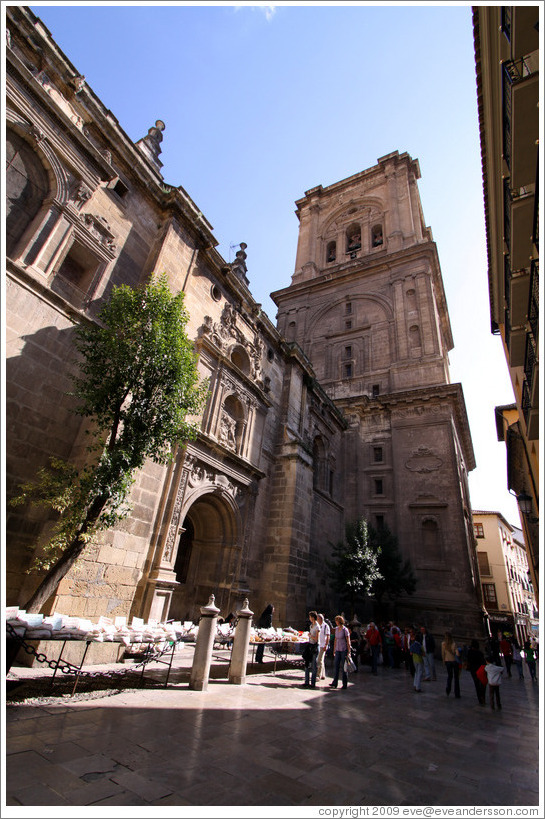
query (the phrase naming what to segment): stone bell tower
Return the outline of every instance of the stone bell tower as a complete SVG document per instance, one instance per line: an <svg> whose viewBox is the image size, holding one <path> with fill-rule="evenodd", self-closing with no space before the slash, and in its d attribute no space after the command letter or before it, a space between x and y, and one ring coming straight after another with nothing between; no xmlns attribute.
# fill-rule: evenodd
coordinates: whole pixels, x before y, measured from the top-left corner
<svg viewBox="0 0 545 819"><path fill-rule="evenodd" d="M376 166L329 186L311 188L296 204L300 226L295 270L290 286L271 295L278 307L278 328L288 341L296 341L308 357L320 383L348 420L342 447L342 493L346 523L364 515L375 527L387 526L396 535L404 557L409 558L418 581L416 594L399 602L399 619L424 623L438 633L449 627L461 636L481 633L482 625L467 473L476 466L461 385L449 383L448 353L453 343L437 250L429 228L425 224L417 185L420 174L418 161L396 151L379 159Z"/></svg>

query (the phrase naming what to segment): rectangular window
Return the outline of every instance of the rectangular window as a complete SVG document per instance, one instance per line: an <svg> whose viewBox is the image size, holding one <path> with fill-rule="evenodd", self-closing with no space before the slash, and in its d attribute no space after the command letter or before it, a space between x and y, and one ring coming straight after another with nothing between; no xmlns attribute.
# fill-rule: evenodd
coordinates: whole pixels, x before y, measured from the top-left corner
<svg viewBox="0 0 545 819"><path fill-rule="evenodd" d="M375 517L376 525L376 529L380 531L380 530L384 529L384 516L382 515L376 515Z"/></svg>
<svg viewBox="0 0 545 819"><path fill-rule="evenodd" d="M348 315L352 313L352 304L351 302L347 302L346 305L346 314Z"/></svg>
<svg viewBox="0 0 545 819"><path fill-rule="evenodd" d="M383 448L379 446L377 446L373 448L374 454L374 461L375 463L379 463L383 462Z"/></svg>
<svg viewBox="0 0 545 819"><path fill-rule="evenodd" d="M345 346L344 351L344 357L347 358L351 358L352 356L352 346Z"/></svg>
<svg viewBox="0 0 545 819"><path fill-rule="evenodd" d="M352 364L345 364L344 367L344 377L347 378L351 378L352 376Z"/></svg>
<svg viewBox="0 0 545 819"><path fill-rule="evenodd" d="M484 602L487 604L495 606L497 605L497 599L495 585L494 583L483 583L482 586Z"/></svg>
<svg viewBox="0 0 545 819"><path fill-rule="evenodd" d="M345 329L349 330L352 329L352 321L346 321L345 324Z"/></svg>
<svg viewBox="0 0 545 819"><path fill-rule="evenodd" d="M382 495L383 493L383 480L381 479L376 479L374 480L375 490L375 495Z"/></svg>
<svg viewBox="0 0 545 819"><path fill-rule="evenodd" d="M479 570L481 575L491 575L487 551L486 552L477 551Z"/></svg>
<svg viewBox="0 0 545 819"><path fill-rule="evenodd" d="M372 397L378 397L378 396L380 392L380 385L373 385L372 388Z"/></svg>
<svg viewBox="0 0 545 819"><path fill-rule="evenodd" d="M484 528L482 523L474 523L474 533L476 538L484 538Z"/></svg>

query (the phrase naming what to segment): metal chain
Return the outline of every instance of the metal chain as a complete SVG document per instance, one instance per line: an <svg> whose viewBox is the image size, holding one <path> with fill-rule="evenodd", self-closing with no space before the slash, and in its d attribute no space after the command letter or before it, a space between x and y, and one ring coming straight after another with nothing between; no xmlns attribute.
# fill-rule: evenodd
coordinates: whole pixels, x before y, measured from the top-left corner
<svg viewBox="0 0 545 819"><path fill-rule="evenodd" d="M38 662L47 664L53 670L60 669L63 674L75 674L92 678L102 677L111 678L133 672L151 662L159 659L168 652L173 651L173 646L177 645L182 640L168 640L169 644L159 651L154 645L151 650L149 644L144 659L138 663L129 667L120 669L115 669L108 671L84 671L65 660L49 660L45 654L39 652L31 645L26 642L22 636L18 634L10 624L6 623L9 636L17 640L26 653L33 655Z"/></svg>

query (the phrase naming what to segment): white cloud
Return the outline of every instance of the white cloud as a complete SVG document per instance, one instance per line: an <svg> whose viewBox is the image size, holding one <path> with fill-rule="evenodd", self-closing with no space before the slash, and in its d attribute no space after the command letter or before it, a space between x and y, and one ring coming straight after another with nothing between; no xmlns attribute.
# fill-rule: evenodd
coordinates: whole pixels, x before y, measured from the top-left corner
<svg viewBox="0 0 545 819"><path fill-rule="evenodd" d="M234 6L234 10L237 12L243 9L247 9L248 8L252 11L259 11L263 13L267 21L271 21L276 12L276 6L263 4L258 5L252 4L245 4L243 5L238 5Z"/></svg>

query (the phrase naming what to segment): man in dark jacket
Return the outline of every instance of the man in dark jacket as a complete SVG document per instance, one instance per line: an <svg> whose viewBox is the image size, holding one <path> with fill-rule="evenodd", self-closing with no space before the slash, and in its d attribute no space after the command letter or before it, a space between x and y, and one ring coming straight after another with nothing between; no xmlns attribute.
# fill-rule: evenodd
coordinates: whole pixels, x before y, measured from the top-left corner
<svg viewBox="0 0 545 819"><path fill-rule="evenodd" d="M421 632L421 642L424 654L423 653L424 671L424 681L436 680L435 657L435 641L433 635L429 633L426 627L422 626L420 630Z"/></svg>

